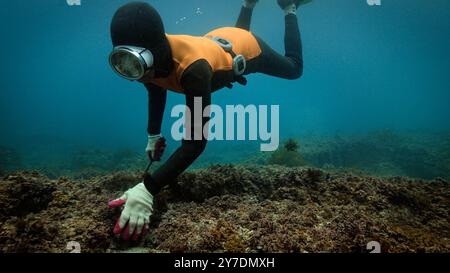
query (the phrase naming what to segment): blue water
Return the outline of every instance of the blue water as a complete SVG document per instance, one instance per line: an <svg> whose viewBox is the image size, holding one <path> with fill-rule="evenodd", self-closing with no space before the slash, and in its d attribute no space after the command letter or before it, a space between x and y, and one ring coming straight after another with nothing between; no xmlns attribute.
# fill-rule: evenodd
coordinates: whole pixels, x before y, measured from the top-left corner
<svg viewBox="0 0 450 273"><path fill-rule="evenodd" d="M288 81L262 75L250 75L248 87L237 86L232 90L225 89L213 94L213 104L280 104L281 138L309 132L324 133L363 133L374 129L387 128L398 130L448 130L450 126L450 83L449 79L450 59L450 2L446 0L421 1L417 0L382 0L380 7L371 7L363 0L317 0L299 10L304 53L304 75L300 80ZM43 144L54 145L93 145L106 148L126 146L144 150L146 143L147 111L147 95L143 86L123 80L111 71L107 59L111 46L108 26L117 7L129 1L119 0L81 0L81 6L68 6L65 0L39 0L2 1L0 12L1 49L0 54L0 144L30 150ZM241 6L241 0L208 1L204 0L155 0L150 2L161 12L168 33L201 35L217 27L234 25ZM255 10L252 30L278 51L284 52L283 42L284 26L283 14L273 0L262 0ZM163 132L168 137L173 120L169 115L172 106L184 102L182 95L169 93ZM197 14L198 7L203 14Z"/></svg>

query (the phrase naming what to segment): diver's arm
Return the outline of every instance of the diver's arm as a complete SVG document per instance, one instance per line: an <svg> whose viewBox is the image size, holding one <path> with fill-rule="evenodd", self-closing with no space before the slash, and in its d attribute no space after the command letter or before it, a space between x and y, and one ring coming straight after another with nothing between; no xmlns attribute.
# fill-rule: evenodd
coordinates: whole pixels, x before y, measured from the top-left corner
<svg viewBox="0 0 450 273"><path fill-rule="evenodd" d="M191 128L191 139L184 139L180 148L178 148L166 162L150 176L149 174L145 179L145 187L155 196L165 186L174 182L176 178L190 166L200 155L206 147L207 139L202 133L204 127L209 120L209 117L203 117L200 124L195 123L194 117L196 116L194 104L196 97L202 104L201 110L202 114L205 108L211 104L211 82L213 73L209 64L205 60L200 60L189 67L184 73L181 80L182 85L186 92L186 104L191 110L191 121L185 124ZM198 128L202 131L200 139L194 139L194 128Z"/></svg>
<svg viewBox="0 0 450 273"><path fill-rule="evenodd" d="M147 130L149 135L160 135L161 131L162 122L166 104L167 92L166 90L153 84L145 84L145 86L148 91L148 125Z"/></svg>

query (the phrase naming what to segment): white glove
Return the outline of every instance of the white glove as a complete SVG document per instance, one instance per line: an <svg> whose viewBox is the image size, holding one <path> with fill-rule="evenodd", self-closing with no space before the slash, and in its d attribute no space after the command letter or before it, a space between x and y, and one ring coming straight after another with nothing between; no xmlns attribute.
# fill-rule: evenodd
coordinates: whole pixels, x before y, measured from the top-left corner
<svg viewBox="0 0 450 273"><path fill-rule="evenodd" d="M134 235L133 239L137 240L138 236L145 231L148 226L153 210L153 196L146 188L143 182L125 192L125 194L118 199L111 201L109 205L112 208L125 204L124 208L119 219L116 224L114 231L115 234L120 234L125 231L123 235L125 240L128 240L133 233Z"/></svg>
<svg viewBox="0 0 450 273"><path fill-rule="evenodd" d="M157 148L156 145L163 137L160 133L159 135L149 135L148 138L148 143L146 148L146 152L149 157L149 159L155 159L155 152ZM159 160L158 156L156 161L160 161Z"/></svg>

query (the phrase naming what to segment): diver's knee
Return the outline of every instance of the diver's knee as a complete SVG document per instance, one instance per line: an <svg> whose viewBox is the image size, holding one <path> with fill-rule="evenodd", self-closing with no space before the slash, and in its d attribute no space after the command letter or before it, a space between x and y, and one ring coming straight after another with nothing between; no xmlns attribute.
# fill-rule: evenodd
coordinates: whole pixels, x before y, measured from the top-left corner
<svg viewBox="0 0 450 273"><path fill-rule="evenodd" d="M290 78L291 80L295 80L301 78L303 74L303 70L302 69L300 70L295 70L292 74Z"/></svg>
<svg viewBox="0 0 450 273"><path fill-rule="evenodd" d="M297 63L292 71L292 72L289 78L291 80L295 80L301 78L303 74L303 64L304 63L300 62L298 63Z"/></svg>

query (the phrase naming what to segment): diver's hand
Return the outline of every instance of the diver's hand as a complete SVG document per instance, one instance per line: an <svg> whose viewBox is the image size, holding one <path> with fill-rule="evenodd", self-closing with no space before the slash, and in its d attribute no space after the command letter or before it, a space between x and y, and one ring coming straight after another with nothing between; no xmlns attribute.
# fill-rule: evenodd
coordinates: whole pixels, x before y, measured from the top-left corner
<svg viewBox="0 0 450 273"><path fill-rule="evenodd" d="M153 211L153 197L151 193L150 194L143 183L141 183L125 192L125 194L118 199L109 202L109 207L114 208L120 206L125 205L117 222L114 228L114 234L118 235L122 233L123 239L128 241L132 236L133 240L137 240L142 233L144 237L148 229L148 225Z"/></svg>
<svg viewBox="0 0 450 273"><path fill-rule="evenodd" d="M256 3L260 0L244 0L243 2L243 6L247 8L253 9L256 5Z"/></svg>
<svg viewBox="0 0 450 273"><path fill-rule="evenodd" d="M161 134L157 135L149 135L148 138L148 143L146 148L146 152L150 160L155 161L160 161L164 153L166 147L166 143L164 138L163 138Z"/></svg>

